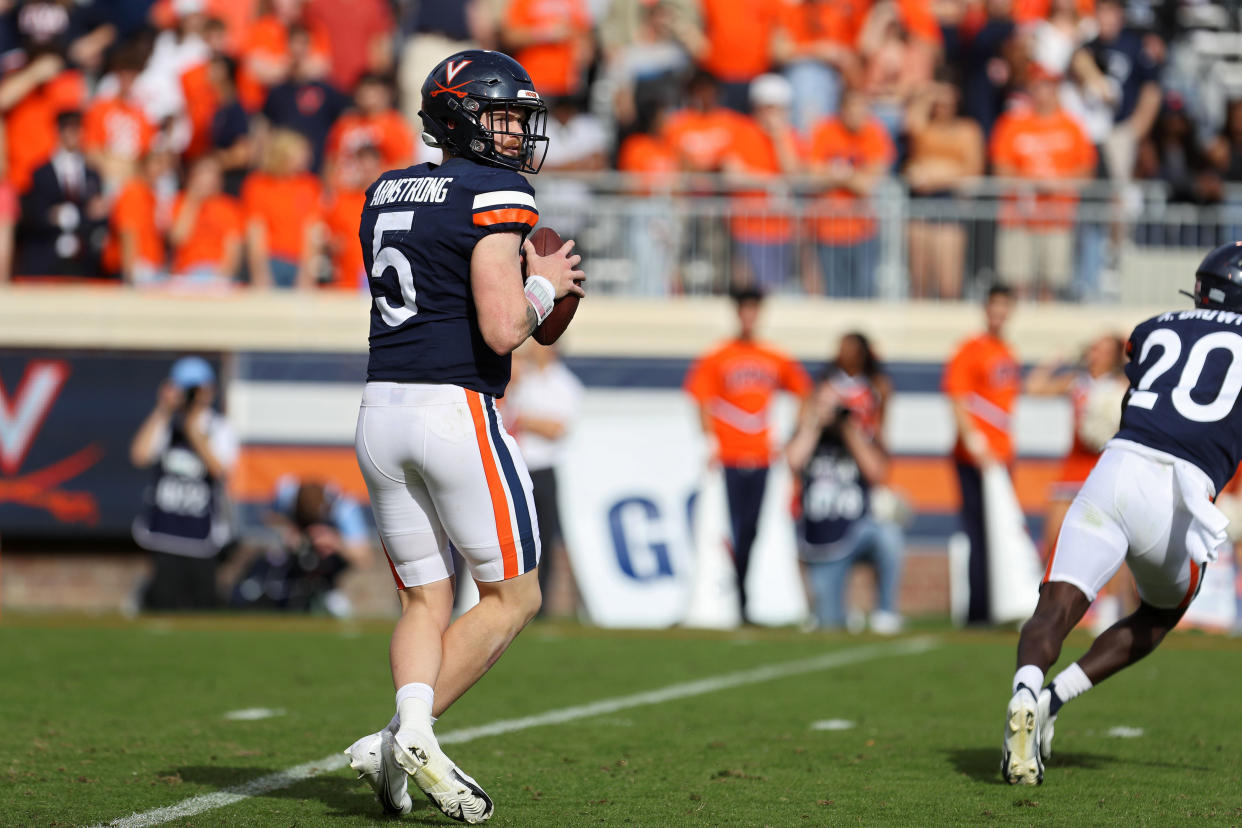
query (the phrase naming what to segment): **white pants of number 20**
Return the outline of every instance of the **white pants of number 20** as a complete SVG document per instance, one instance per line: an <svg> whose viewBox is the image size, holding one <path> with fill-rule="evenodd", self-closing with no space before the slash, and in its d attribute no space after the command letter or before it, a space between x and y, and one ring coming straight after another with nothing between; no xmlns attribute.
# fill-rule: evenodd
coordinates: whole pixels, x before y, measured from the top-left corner
<svg viewBox="0 0 1242 828"><path fill-rule="evenodd" d="M1129 565L1143 602L1160 609L1186 608L1198 591L1206 564L1216 559L1219 548L1227 542L1225 530L1229 520L1210 502L1215 490L1208 476L1193 464L1128 440L1111 440L1069 508L1044 580L1066 582L1077 586L1092 601L1125 561Z"/></svg>
<svg viewBox="0 0 1242 828"><path fill-rule="evenodd" d="M355 435L356 455L369 493L376 524L398 588L421 586L449 577L455 571L449 543L463 556L474 579L485 582L505 580L536 568L540 553L538 529L532 495L531 479L514 438L505 431L493 397L456 386L371 381L365 387Z"/></svg>

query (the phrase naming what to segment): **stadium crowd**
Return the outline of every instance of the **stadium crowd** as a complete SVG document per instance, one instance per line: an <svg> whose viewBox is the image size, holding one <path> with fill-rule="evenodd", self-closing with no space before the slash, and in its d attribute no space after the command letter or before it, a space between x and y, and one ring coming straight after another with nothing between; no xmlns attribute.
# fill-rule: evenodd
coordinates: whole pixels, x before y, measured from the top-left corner
<svg viewBox="0 0 1242 828"><path fill-rule="evenodd" d="M896 180L911 198L904 243L910 297L962 297L968 231L957 217L985 175L996 178L993 269L1027 297L1088 296L1128 231L1123 220L1074 227L1084 182L1095 178L1107 204L1135 180L1160 181L1171 202L1229 204L1230 184L1242 180L1242 91L1236 17L1226 6L1170 0L279 0L0 0L0 111L3 115L0 198L0 279L101 278L132 284L234 285L357 290L365 283L356 222L366 186L381 170L436 156L417 140L420 81L439 59L471 44L503 49L520 60L551 105L546 173L593 178L540 184L552 203L581 204L583 188L613 179L628 194L676 193L726 198L729 217L685 226L673 258L684 260L689 243L728 246L732 271L708 280L715 291L742 284L859 297L876 295L877 223L867 204L882 182ZM673 267L657 292L684 290L689 280Z"/></svg>

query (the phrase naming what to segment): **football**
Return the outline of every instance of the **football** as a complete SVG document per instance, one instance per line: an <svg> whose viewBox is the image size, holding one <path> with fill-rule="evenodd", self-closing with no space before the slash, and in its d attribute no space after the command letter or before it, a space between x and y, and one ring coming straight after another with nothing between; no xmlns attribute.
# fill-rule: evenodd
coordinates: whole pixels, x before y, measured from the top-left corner
<svg viewBox="0 0 1242 828"><path fill-rule="evenodd" d="M571 293L556 301L551 312L535 331L533 337L540 345L550 345L557 341L567 328L574 316L581 298ZM542 256L554 253L564 244L558 233L546 226L536 230L530 238L537 254ZM525 278L526 266L523 260L523 274Z"/></svg>

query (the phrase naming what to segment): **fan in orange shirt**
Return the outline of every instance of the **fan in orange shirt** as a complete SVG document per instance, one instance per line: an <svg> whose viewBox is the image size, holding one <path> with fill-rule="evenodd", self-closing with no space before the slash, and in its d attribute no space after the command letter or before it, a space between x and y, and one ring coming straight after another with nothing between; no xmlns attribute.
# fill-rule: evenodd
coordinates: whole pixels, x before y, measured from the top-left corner
<svg viewBox="0 0 1242 828"><path fill-rule="evenodd" d="M85 112L83 120L83 146L87 157L100 172L107 190L117 188L134 174L139 159L149 152L157 130L150 122L141 105L133 99L134 84L144 65L142 54L134 48L126 48L119 51L112 63L112 71L119 82L116 97L94 99Z"/></svg>
<svg viewBox="0 0 1242 828"><path fill-rule="evenodd" d="M354 292L367 289L367 275L358 234L359 218L365 205L365 190L385 169L380 151L372 145L361 145L354 150L348 164L342 166L341 184L335 188L328 201L325 214L327 233L327 243L333 264L331 281L323 286Z"/></svg>
<svg viewBox="0 0 1242 828"><path fill-rule="evenodd" d="M686 107L672 114L664 125L662 132L663 139L676 155L681 169L694 173L720 171L733 143L733 133L742 118L736 111L718 105L718 83L709 75L699 71L689 81L686 96Z"/></svg>
<svg viewBox="0 0 1242 828"><path fill-rule="evenodd" d="M794 88L793 122L799 130L808 130L821 119L837 111L843 87L858 83L861 66L855 44L869 5L869 0L802 0L782 4L772 41L773 55Z"/></svg>
<svg viewBox="0 0 1242 828"><path fill-rule="evenodd" d="M825 294L836 297L872 297L875 292L875 270L878 258L875 224L867 200L876 184L894 163L896 152L887 131L879 120L871 116L867 97L858 89L847 89L842 97L839 115L822 121L812 134L810 156L817 179L830 186L816 204L815 233L819 242L818 253Z"/></svg>
<svg viewBox="0 0 1242 828"><path fill-rule="evenodd" d="M1067 290L1071 281L1073 260L1073 224L1077 203L1075 179L1087 178L1096 170L1097 152L1081 126L1059 107L1058 77L1032 63L1028 84L1032 107L1010 110L998 119L991 135L990 154L996 176L1026 180L1029 184L1002 206L997 241L997 263L1002 277L1014 284L1020 295L1033 293L1046 300Z"/></svg>
<svg viewBox="0 0 1242 828"><path fill-rule="evenodd" d="M773 189L782 187L781 179L799 173L805 153L801 140L790 121L790 107L793 97L792 87L783 76L767 73L752 81L750 94L753 116L740 116L724 167L731 183L742 186L758 185L756 190L739 191L732 204L731 233L740 254L738 258L749 266L751 282L765 293L781 289L793 271L793 223L787 208L770 194Z"/></svg>
<svg viewBox="0 0 1242 828"><path fill-rule="evenodd" d="M706 42L705 52L698 56L700 66L721 82L721 100L728 106L738 111L746 111L749 82L769 70L772 63L772 42L784 0L701 0Z"/></svg>
<svg viewBox="0 0 1242 828"><path fill-rule="evenodd" d="M184 70L179 80L191 131L190 141L184 152L185 159L193 160L211 149L211 128L212 120L221 102L217 89L212 77L212 62L215 57L224 53L227 32L224 22L216 18L210 18L204 23L202 37L211 52L208 58Z"/></svg>
<svg viewBox="0 0 1242 828"><path fill-rule="evenodd" d="M752 290L735 293L738 318L738 336L701 357L691 368L683 386L699 405L701 426L711 448L709 462L723 467L733 540L733 553L742 617L745 621L747 600L746 577L766 487L767 475L774 452L769 425L769 410L774 394L782 389L804 399L811 389L811 380L800 364L774 347L758 342L756 337L762 294Z"/></svg>
<svg viewBox="0 0 1242 828"><path fill-rule="evenodd" d="M0 89L9 95L15 90L26 90L4 113L6 134L10 137L6 144L7 170L9 180L19 192L24 194L30 186L32 173L47 161L56 149L58 140L56 120L59 112L80 110L86 102L87 94L84 78L79 71L66 69L63 59L54 54L43 54L21 67L9 70L0 81Z"/></svg>
<svg viewBox="0 0 1242 828"><path fill-rule="evenodd" d="M368 74L363 76L354 92L355 108L346 112L337 120L327 138L325 152L326 156L325 181L334 186L342 180L356 180L356 174L348 168L364 146L380 152L382 169L402 168L414 163L414 134L399 111L394 108L394 92L388 80L380 75Z"/></svg>
<svg viewBox="0 0 1242 828"><path fill-rule="evenodd" d="M502 31L506 48L528 71L536 89L545 98L571 96L581 91L584 69L592 60L591 18L584 0L509 0L505 13L506 17Z"/></svg>
<svg viewBox="0 0 1242 828"><path fill-rule="evenodd" d="M166 278L166 251L160 223L155 183L172 168L174 158L167 152L151 152L143 155L138 164L138 173L130 177L121 188L112 207L109 225L110 235L103 249L103 266L106 271L120 274L125 283L136 285L151 285Z"/></svg>
<svg viewBox="0 0 1242 828"><path fill-rule="evenodd" d="M248 175L242 188L251 283L257 287L308 288L315 284L314 264L322 242L321 189L318 178L308 171L312 155L309 143L300 134L286 130L274 130L269 138L261 168Z"/></svg>
<svg viewBox="0 0 1242 828"><path fill-rule="evenodd" d="M328 33L318 21L306 19L302 11L306 0L268 0L260 5L269 7L249 29L239 52L240 64L237 79L238 98L249 112L255 112L262 108L269 89L287 79L290 71L290 58L288 40L289 27L300 23L310 35L310 65L307 71L308 76L320 78L326 77L330 69L331 42Z"/></svg>
<svg viewBox="0 0 1242 828"><path fill-rule="evenodd" d="M236 275L241 261L244 220L240 203L222 191L223 177L221 166L215 158L209 155L199 159L191 169L184 191L177 196L172 206L172 223L169 236L173 252L172 271L175 279L198 285L228 285Z"/></svg>

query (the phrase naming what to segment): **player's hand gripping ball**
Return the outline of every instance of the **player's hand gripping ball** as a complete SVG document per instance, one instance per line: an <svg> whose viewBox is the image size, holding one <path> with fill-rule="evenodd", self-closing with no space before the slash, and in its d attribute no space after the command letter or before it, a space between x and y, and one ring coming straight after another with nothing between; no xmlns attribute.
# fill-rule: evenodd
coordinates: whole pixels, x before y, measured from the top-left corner
<svg viewBox="0 0 1242 828"><path fill-rule="evenodd" d="M557 341L567 328L574 316L578 307L580 297L571 293L556 300L553 309L546 319L538 326L533 334L533 338L541 345L550 345ZM530 240L538 256L552 255L562 247L563 241L555 231L545 226L539 228L531 235ZM526 275L526 262L523 256L522 265L523 279Z"/></svg>

